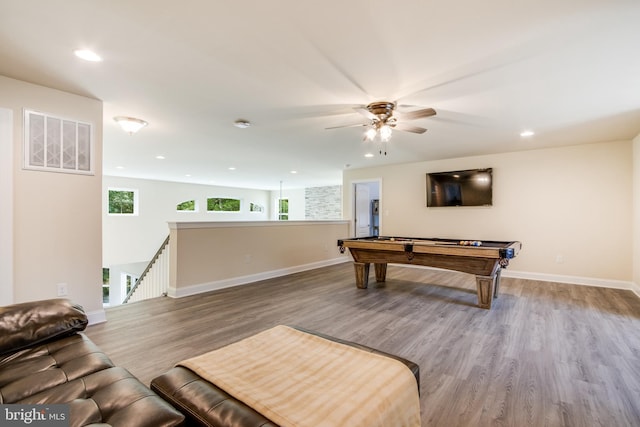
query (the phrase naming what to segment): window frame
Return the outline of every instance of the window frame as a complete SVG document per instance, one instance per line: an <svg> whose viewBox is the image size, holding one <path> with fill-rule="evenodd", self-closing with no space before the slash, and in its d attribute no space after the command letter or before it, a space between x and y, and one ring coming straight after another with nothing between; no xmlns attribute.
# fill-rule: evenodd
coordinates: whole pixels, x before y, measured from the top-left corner
<svg viewBox="0 0 640 427"><path fill-rule="evenodd" d="M243 200L239 198L231 197L207 197L206 200L206 212L209 213L222 213L226 214L233 213L238 213L242 212L243 202ZM231 200L238 201L238 210L209 210L209 200L211 200L212 199L218 199Z"/></svg>
<svg viewBox="0 0 640 427"><path fill-rule="evenodd" d="M263 207L265 206L257 203L251 202L249 204L249 212L254 213L264 213L265 208ZM256 209L253 208L255 207Z"/></svg>
<svg viewBox="0 0 640 427"><path fill-rule="evenodd" d="M107 215L112 216L128 217L135 216L139 216L139 190L137 189L126 188L116 187L108 187L107 190L107 199L106 201ZM110 210L109 196L111 191L124 192L133 192L133 213L111 213Z"/></svg>
<svg viewBox="0 0 640 427"><path fill-rule="evenodd" d="M277 213L276 217L278 221L288 221L289 219L290 212L289 211L289 198L280 198L280 197L276 199ZM287 206L286 212L281 211L282 207L281 201L286 201L286 208ZM286 215L286 219L282 217Z"/></svg>
<svg viewBox="0 0 640 427"><path fill-rule="evenodd" d="M195 213L199 212L199 204L197 199L193 199L189 200L186 200L177 204L175 208L176 212L181 213ZM188 202L194 202L194 209L192 210L182 210L178 209L178 206Z"/></svg>

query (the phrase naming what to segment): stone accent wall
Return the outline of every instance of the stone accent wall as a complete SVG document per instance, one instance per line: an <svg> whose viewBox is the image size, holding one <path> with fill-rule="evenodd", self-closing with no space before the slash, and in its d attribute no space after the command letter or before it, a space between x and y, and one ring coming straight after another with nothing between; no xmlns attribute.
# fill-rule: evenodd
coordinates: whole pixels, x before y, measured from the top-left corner
<svg viewBox="0 0 640 427"><path fill-rule="evenodd" d="M310 220L338 220L342 219L342 186L338 185L337 186L315 187L305 189L305 219Z"/></svg>

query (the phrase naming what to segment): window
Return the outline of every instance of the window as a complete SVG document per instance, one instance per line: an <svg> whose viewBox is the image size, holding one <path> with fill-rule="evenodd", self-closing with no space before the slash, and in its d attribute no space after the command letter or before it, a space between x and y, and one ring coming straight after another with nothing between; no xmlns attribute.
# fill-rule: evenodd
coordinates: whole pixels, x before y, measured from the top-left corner
<svg viewBox="0 0 640 427"><path fill-rule="evenodd" d="M24 165L25 169L84 174L93 174L92 143L92 129L90 124L44 114L29 110L25 110L24 121Z"/></svg>
<svg viewBox="0 0 640 427"><path fill-rule="evenodd" d="M128 274L126 274L126 291L125 295L128 295L131 291L132 287L135 282L135 278L132 276Z"/></svg>
<svg viewBox="0 0 640 427"><path fill-rule="evenodd" d="M278 199L278 219L281 220L288 220L289 218L288 199Z"/></svg>
<svg viewBox="0 0 640 427"><path fill-rule="evenodd" d="M197 210L197 205L195 200L188 200L190 201L185 201L177 205L176 210L179 211L187 211L196 212Z"/></svg>
<svg viewBox="0 0 640 427"><path fill-rule="evenodd" d="M252 203L250 203L250 206L249 211L252 212L263 212L264 210L264 206L258 204Z"/></svg>
<svg viewBox="0 0 640 427"><path fill-rule="evenodd" d="M138 203L137 190L127 189L108 189L108 213L112 215L138 215Z"/></svg>
<svg viewBox="0 0 640 427"><path fill-rule="evenodd" d="M109 268L104 268L102 269L103 273L103 283L102 287L103 293L103 304L108 305L109 303L109 280L110 272Z"/></svg>
<svg viewBox="0 0 640 427"><path fill-rule="evenodd" d="M207 212L240 212L240 199L220 198L207 198Z"/></svg>

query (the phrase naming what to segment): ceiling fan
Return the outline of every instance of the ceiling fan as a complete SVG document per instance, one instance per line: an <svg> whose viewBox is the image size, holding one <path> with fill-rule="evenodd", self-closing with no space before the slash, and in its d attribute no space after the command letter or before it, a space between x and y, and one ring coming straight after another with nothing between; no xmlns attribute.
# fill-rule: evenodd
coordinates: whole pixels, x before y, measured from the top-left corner
<svg viewBox="0 0 640 427"><path fill-rule="evenodd" d="M382 101L371 103L365 106L353 108L354 110L368 119L368 123L362 123L325 128L330 129L364 126L368 128L363 139L373 141L378 135L381 142L387 142L390 138L393 129L420 134L426 132L426 128L410 125L403 122L436 115L436 111L432 108L429 108L406 112L400 112L396 110L397 102Z"/></svg>

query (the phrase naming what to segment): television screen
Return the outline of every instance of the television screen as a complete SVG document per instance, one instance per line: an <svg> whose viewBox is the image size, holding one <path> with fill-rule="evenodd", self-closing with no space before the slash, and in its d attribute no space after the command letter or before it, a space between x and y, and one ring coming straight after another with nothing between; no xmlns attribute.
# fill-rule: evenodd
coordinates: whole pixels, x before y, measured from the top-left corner
<svg viewBox="0 0 640 427"><path fill-rule="evenodd" d="M455 206L492 206L492 168L478 169L433 173L427 173L427 206L432 207Z"/></svg>

